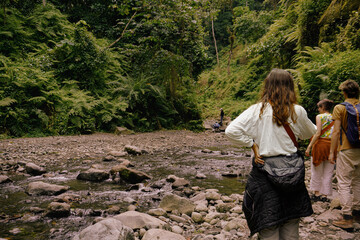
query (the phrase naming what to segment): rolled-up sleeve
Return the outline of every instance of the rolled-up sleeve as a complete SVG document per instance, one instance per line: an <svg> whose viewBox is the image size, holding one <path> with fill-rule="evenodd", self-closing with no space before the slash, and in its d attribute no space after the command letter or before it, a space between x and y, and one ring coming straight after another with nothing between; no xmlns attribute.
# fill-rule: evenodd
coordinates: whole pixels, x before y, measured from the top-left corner
<svg viewBox="0 0 360 240"><path fill-rule="evenodd" d="M241 146L248 147L252 147L254 141L253 140L253 136L249 133L252 132L248 130L252 128L254 124L254 120L253 116L254 108L256 106L252 106L235 119L230 124L226 129L225 131L225 135L233 142L240 145Z"/></svg>
<svg viewBox="0 0 360 240"><path fill-rule="evenodd" d="M300 111L298 118L298 128L299 126L298 133L298 137L303 140L311 138L316 132L316 125L308 118L306 110L302 107L300 106Z"/></svg>

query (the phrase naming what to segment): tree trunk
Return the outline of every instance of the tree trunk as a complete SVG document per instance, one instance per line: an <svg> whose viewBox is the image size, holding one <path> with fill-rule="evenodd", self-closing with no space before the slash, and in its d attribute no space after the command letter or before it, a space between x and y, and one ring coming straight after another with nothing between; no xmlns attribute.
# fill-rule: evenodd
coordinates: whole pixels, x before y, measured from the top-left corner
<svg viewBox="0 0 360 240"><path fill-rule="evenodd" d="M5 0L3 5L4 19L3 18L4 21L3 22L5 27L6 21L6 0Z"/></svg>
<svg viewBox="0 0 360 240"><path fill-rule="evenodd" d="M46 0L42 0L43 6L46 6Z"/></svg>
<svg viewBox="0 0 360 240"><path fill-rule="evenodd" d="M211 17L212 27L212 32L214 43L216 55L217 61L218 66L219 64L219 58L218 53L216 40L214 28L214 21L213 17Z"/></svg>
<svg viewBox="0 0 360 240"><path fill-rule="evenodd" d="M235 30L231 31L231 29L229 26L228 31L230 36L229 37L230 45L229 56L227 70L228 75L230 75L230 65L232 57L233 50L233 46L235 41ZM232 18L234 15L234 13L232 5L233 5L233 1L231 0L229 6L231 10Z"/></svg>
<svg viewBox="0 0 360 240"><path fill-rule="evenodd" d="M228 60L227 71L228 75L230 75L230 65L232 57L233 48L235 37L234 33L230 31L229 30L230 34L230 38L229 36L230 41L230 45L229 56Z"/></svg>

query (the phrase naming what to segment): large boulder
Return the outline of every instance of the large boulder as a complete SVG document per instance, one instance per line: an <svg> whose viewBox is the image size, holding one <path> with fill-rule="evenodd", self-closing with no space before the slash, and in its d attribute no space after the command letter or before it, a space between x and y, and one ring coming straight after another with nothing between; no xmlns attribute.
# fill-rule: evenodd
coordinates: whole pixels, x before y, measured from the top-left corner
<svg viewBox="0 0 360 240"><path fill-rule="evenodd" d="M128 211L115 216L114 217L114 218L122 222L124 225L129 227L133 229L139 229L147 227L148 228L161 228L167 223L156 218L144 213L133 211Z"/></svg>
<svg viewBox="0 0 360 240"><path fill-rule="evenodd" d="M133 184L140 183L145 180L147 179L151 179L151 176L150 176L143 172L133 169L127 168L125 165L121 164L114 167L110 170L110 174L111 174L113 179L115 178L116 174L116 172L118 172L121 179L126 182Z"/></svg>
<svg viewBox="0 0 360 240"><path fill-rule="evenodd" d="M168 231L160 229L149 229L144 235L142 239L143 240L171 240L186 240L184 237L178 234Z"/></svg>
<svg viewBox="0 0 360 240"><path fill-rule="evenodd" d="M180 213L183 213L189 215L195 210L195 204L191 201L188 199L172 194L167 194L169 195L165 195L163 199L161 201L159 207L165 210L166 211L170 212L174 210L176 210Z"/></svg>
<svg viewBox="0 0 360 240"><path fill-rule="evenodd" d="M109 174L107 171L99 169L93 168L91 168L86 171L80 173L77 177L78 180L84 180L89 181L100 182L108 179L109 178Z"/></svg>
<svg viewBox="0 0 360 240"><path fill-rule="evenodd" d="M95 240L134 240L134 233L132 229L126 226L120 221L113 218L107 218L97 223L86 228L73 238L73 240L90 240L88 239Z"/></svg>
<svg viewBox="0 0 360 240"><path fill-rule="evenodd" d="M33 182L29 183L26 189L26 193L30 195L58 195L68 190L69 188L68 186L64 186L60 185L46 183L41 181L35 181L37 182Z"/></svg>
<svg viewBox="0 0 360 240"><path fill-rule="evenodd" d="M40 175L47 172L46 171L44 168L43 168L33 163L28 163L25 165L25 169L28 174L36 176L36 175Z"/></svg>

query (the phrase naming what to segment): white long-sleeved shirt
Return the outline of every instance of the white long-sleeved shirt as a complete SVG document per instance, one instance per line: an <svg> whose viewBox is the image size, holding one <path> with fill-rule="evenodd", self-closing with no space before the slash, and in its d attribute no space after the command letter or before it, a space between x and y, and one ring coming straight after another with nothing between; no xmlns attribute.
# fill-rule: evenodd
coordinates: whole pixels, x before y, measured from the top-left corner
<svg viewBox="0 0 360 240"><path fill-rule="evenodd" d="M252 147L254 141L259 147L259 154L264 157L269 156L285 155L295 153L297 149L289 136L283 126L278 126L273 120L273 110L270 104L266 106L260 119L259 115L262 103L254 104L246 110L226 127L225 133L228 138L241 146ZM316 127L308 117L305 109L299 105L294 105L295 111L297 115L296 124L289 117L288 121L293 132L297 139L309 139L316 131Z"/></svg>

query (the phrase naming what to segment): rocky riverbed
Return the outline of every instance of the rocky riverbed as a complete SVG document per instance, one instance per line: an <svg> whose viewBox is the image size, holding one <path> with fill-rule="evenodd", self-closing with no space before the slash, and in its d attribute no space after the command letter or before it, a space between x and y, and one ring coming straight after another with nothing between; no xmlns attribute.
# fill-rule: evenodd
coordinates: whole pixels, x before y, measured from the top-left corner
<svg viewBox="0 0 360 240"><path fill-rule="evenodd" d="M120 135L99 133L91 135L12 139L0 141L0 239L143 239L189 239L194 240L207 239L249 239L249 232L241 208L246 177L250 170L250 151L236 147L225 138L224 134L211 132L195 133L187 131L160 131L151 133ZM339 205L335 193L331 202L313 202L314 214L301 220L300 239L360 239L360 225L355 223L355 231L350 233L332 226L330 221L339 216ZM307 184L310 178L309 160L307 163Z"/></svg>

